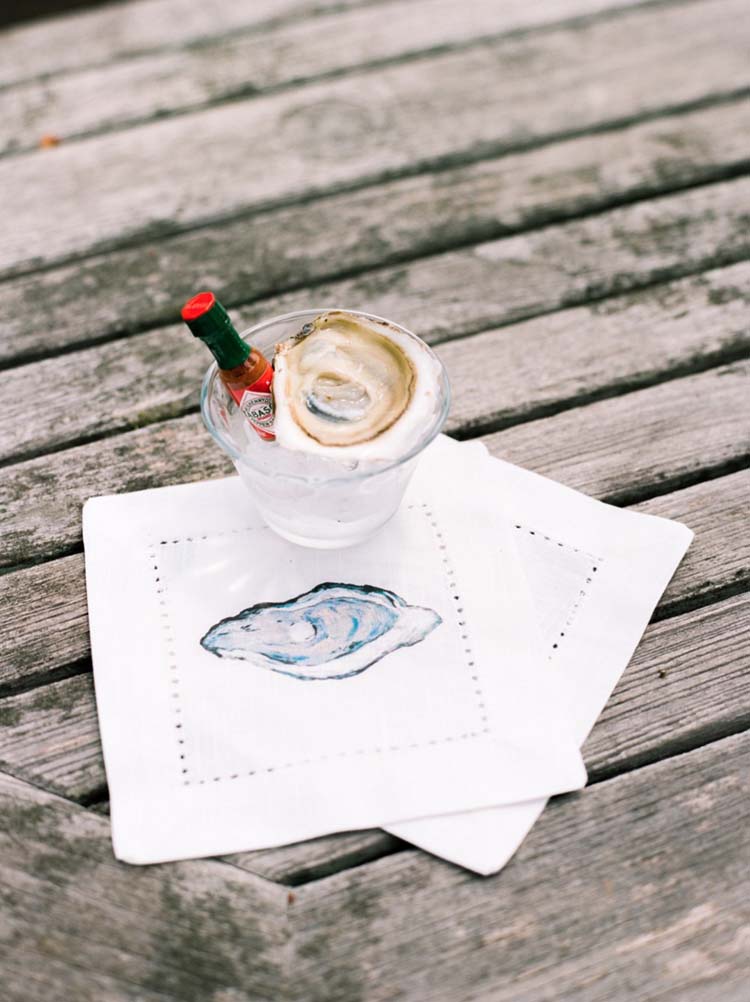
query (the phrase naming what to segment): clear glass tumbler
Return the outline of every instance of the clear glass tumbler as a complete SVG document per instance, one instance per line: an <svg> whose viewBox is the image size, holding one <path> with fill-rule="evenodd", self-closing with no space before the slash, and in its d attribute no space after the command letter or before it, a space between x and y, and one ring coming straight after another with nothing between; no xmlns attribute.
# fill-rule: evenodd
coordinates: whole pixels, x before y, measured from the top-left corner
<svg viewBox="0 0 750 1002"><path fill-rule="evenodd" d="M439 363L439 383L434 413L417 440L410 443L404 453L391 461L373 465L348 464L281 448L275 443L262 441L239 410L219 377L215 362L207 371L201 391L201 412L208 431L219 445L230 457L267 525L285 539L307 547L335 549L354 545L370 537L390 519L397 509L421 452L439 433L446 419L450 404L450 387L444 367ZM327 310L313 309L288 314L270 319L243 332L242 337L271 359L276 344L299 332L303 325ZM426 351L431 351L415 334L400 328ZM346 310L369 319L383 319L360 311Z"/></svg>

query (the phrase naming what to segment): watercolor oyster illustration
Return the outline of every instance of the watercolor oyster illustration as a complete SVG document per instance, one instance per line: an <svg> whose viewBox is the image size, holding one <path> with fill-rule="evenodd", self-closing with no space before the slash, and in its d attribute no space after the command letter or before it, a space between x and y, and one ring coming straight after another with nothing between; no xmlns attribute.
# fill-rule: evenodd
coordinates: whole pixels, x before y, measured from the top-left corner
<svg viewBox="0 0 750 1002"><path fill-rule="evenodd" d="M395 593L378 587L327 582L285 602L256 604L212 626L200 641L203 648L219 657L243 660L298 679L340 679L359 674L386 656L401 648L415 645L425 639L443 620L433 609L409 605Z"/></svg>

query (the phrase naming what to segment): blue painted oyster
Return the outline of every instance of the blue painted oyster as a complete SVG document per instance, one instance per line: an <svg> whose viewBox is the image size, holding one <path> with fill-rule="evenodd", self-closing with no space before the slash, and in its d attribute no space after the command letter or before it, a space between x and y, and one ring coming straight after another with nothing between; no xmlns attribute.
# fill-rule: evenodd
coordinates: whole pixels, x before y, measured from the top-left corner
<svg viewBox="0 0 750 1002"><path fill-rule="evenodd" d="M339 679L358 674L397 649L418 644L443 621L434 610L409 605L395 593L374 586L333 583L324 583L286 602L257 604L215 624L199 642L205 649L219 657L238 659L301 679Z"/></svg>

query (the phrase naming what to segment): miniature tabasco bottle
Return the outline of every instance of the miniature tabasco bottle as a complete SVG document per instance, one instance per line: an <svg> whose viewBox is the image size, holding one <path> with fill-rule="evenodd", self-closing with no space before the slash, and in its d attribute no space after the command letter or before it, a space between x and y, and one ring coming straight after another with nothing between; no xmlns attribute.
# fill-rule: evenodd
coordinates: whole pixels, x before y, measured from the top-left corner
<svg viewBox="0 0 750 1002"><path fill-rule="evenodd" d="M272 366L262 354L242 340L223 307L211 292L201 292L189 300L182 308L181 316L195 336L204 341L216 359L221 379L241 410L260 436L265 439L273 439L273 422L274 414L271 387L273 376Z"/></svg>

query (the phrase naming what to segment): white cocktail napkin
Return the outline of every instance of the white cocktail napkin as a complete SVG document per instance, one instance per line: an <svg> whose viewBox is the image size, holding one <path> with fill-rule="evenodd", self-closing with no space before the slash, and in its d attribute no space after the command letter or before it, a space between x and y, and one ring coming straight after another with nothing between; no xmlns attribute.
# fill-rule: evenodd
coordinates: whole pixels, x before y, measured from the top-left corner
<svg viewBox="0 0 750 1002"><path fill-rule="evenodd" d="M375 538L349 550L308 551L281 540L262 524L238 478L91 499L84 508L84 542L96 694L110 795L115 854L128 862L146 863L274 846L337 831L397 823L401 820L537 799L583 786L585 775L576 738L566 716L560 677L528 652L536 629L512 521L498 515L498 492L481 489L489 465L482 449L439 439L426 451L398 515Z"/></svg>
<svg viewBox="0 0 750 1002"><path fill-rule="evenodd" d="M540 476L487 456L479 479L489 504L495 499L499 517L513 530L537 614L539 646L538 663L545 669L551 683L564 683L567 698L560 711L572 721L577 740L582 745L631 657L657 603L692 540L693 533L680 523L611 507ZM545 798L534 801L388 827L393 833L427 850L482 874L496 873L510 859L545 807Z"/></svg>

